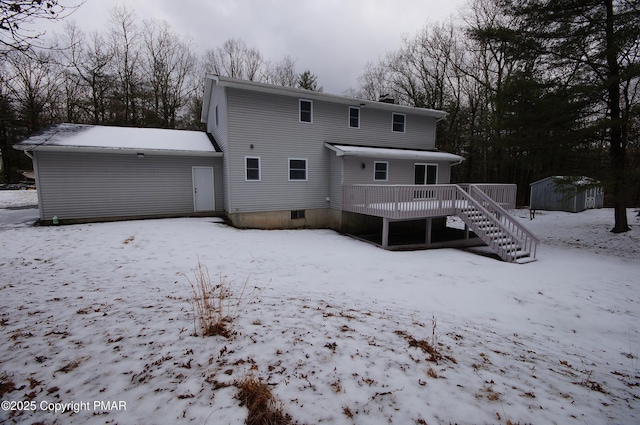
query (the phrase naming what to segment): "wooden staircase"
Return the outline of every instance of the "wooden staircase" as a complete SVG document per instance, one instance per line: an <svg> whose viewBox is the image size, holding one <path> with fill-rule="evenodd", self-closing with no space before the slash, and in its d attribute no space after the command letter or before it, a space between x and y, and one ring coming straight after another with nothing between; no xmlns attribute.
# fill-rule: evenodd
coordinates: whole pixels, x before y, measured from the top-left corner
<svg viewBox="0 0 640 425"><path fill-rule="evenodd" d="M525 263L535 261L536 252L539 241L535 236L513 218L507 211L494 201L475 185L469 185L466 190L458 186L458 198L456 213L470 230L472 231L492 249L499 257L508 262Z"/></svg>

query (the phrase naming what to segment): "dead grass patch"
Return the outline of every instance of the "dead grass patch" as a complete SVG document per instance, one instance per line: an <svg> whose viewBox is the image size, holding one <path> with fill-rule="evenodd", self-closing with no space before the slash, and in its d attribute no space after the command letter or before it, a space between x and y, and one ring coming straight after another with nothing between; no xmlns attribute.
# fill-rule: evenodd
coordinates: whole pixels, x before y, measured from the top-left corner
<svg viewBox="0 0 640 425"><path fill-rule="evenodd" d="M218 284L214 285L211 281L208 268L199 261L193 273L193 280L185 275L193 293L192 303L194 310L194 335L211 336L222 336L229 339L234 333L231 327L233 320L237 314L248 283L248 277L244 282L238 296L234 298L231 284L221 274Z"/></svg>
<svg viewBox="0 0 640 425"><path fill-rule="evenodd" d="M394 333L404 338L408 341L409 346L421 349L425 353L431 356L425 360L437 363L439 361L443 360L444 356L432 345L426 340L418 340L404 331L399 330Z"/></svg>
<svg viewBox="0 0 640 425"><path fill-rule="evenodd" d="M56 371L57 372L59 372L68 373L76 369L85 359L83 358L78 358L78 359L71 361Z"/></svg>
<svg viewBox="0 0 640 425"><path fill-rule="evenodd" d="M247 425L287 425L292 424L292 420L290 416L284 412L283 405L272 393L268 385L253 376L248 376L236 383L238 390L236 397L240 402L240 406L246 406L248 410Z"/></svg>
<svg viewBox="0 0 640 425"><path fill-rule="evenodd" d="M12 376L5 372L3 372L0 376L0 398L2 398L6 392L7 393L14 391L15 389L16 391L16 387Z"/></svg>
<svg viewBox="0 0 640 425"><path fill-rule="evenodd" d="M348 406L344 406L342 411L344 415L350 419L352 419L354 416L353 412L351 410Z"/></svg>

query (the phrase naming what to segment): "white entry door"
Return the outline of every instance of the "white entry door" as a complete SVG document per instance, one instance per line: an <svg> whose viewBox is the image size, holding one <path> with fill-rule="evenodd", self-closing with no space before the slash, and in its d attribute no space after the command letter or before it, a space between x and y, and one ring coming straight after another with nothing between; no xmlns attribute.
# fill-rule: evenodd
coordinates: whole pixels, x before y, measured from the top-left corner
<svg viewBox="0 0 640 425"><path fill-rule="evenodd" d="M194 210L195 212L206 211L215 211L214 192L214 186L213 167L193 167L192 171L193 175Z"/></svg>

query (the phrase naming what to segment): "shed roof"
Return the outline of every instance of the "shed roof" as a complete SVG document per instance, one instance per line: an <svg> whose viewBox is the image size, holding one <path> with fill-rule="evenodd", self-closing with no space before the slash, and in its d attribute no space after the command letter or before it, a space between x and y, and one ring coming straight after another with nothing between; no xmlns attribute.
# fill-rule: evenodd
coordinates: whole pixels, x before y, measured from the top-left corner
<svg viewBox="0 0 640 425"><path fill-rule="evenodd" d="M413 114L432 117L438 119L443 119L448 115L445 111L401 105L391 104L383 102L354 98L292 87L288 87L215 75L207 75L205 79L205 91L201 118L202 122L206 122L212 91L213 83L221 86L266 93L295 97L312 100L325 101L364 108L379 109L395 112Z"/></svg>
<svg viewBox="0 0 640 425"><path fill-rule="evenodd" d="M205 132L167 129L120 127L62 123L52 125L36 133L24 140L14 145L16 149L25 151L42 150L102 151L119 152L123 153L132 151L165 154L197 155L206 156L218 156L223 155Z"/></svg>
<svg viewBox="0 0 640 425"><path fill-rule="evenodd" d="M552 176L539 180L530 184L530 186L541 184L543 182L550 180L555 184L569 184L577 186L592 186L600 184L600 181L586 176Z"/></svg>
<svg viewBox="0 0 640 425"><path fill-rule="evenodd" d="M454 163L460 163L464 161L464 157L455 154L433 150L425 151L419 150L401 149L387 148L367 147L347 145L341 145L325 143L325 146L334 151L339 156L350 156L374 158L387 159L411 159L427 161L444 161Z"/></svg>

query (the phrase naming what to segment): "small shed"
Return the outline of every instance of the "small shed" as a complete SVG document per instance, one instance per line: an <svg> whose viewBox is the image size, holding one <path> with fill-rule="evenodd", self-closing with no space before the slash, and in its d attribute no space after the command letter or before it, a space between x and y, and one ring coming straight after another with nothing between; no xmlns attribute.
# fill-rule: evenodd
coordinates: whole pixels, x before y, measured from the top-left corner
<svg viewBox="0 0 640 425"><path fill-rule="evenodd" d="M530 184L530 210L542 210L576 212L580 212L587 209L602 208L604 203L604 192L602 187L597 180L583 176L579 177L571 176L552 176L535 182Z"/></svg>
<svg viewBox="0 0 640 425"><path fill-rule="evenodd" d="M15 149L21 150L33 160L41 221L51 222L54 216L61 222L104 221L137 218L164 217L208 214L222 212L222 153L212 137L203 132L165 129L112 127L63 123L50 126L15 145Z"/></svg>

